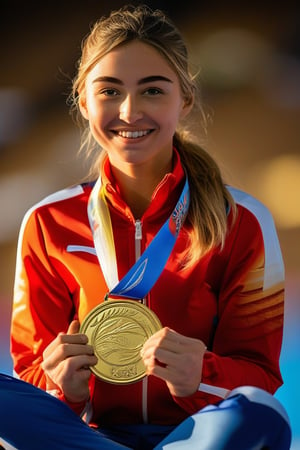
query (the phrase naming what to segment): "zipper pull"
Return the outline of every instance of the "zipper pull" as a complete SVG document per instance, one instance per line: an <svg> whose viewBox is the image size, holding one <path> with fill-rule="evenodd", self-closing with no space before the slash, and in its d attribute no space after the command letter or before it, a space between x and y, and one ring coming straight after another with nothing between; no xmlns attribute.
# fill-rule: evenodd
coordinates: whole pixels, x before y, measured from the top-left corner
<svg viewBox="0 0 300 450"><path fill-rule="evenodd" d="M142 238L142 224L141 220L136 220L135 225L135 239L137 240L141 240Z"/></svg>
<svg viewBox="0 0 300 450"><path fill-rule="evenodd" d="M141 220L136 220L135 225L135 260L137 261L141 255L141 250L142 232L142 224Z"/></svg>

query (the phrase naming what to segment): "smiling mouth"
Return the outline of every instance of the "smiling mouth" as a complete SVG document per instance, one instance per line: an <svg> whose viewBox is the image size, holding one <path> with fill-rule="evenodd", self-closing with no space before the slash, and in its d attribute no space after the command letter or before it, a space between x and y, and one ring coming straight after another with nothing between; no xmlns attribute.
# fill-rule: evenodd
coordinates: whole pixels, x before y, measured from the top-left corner
<svg viewBox="0 0 300 450"><path fill-rule="evenodd" d="M129 139L135 139L143 137L151 133L154 130L142 130L130 131L120 130L118 131L114 131L115 134L121 137Z"/></svg>

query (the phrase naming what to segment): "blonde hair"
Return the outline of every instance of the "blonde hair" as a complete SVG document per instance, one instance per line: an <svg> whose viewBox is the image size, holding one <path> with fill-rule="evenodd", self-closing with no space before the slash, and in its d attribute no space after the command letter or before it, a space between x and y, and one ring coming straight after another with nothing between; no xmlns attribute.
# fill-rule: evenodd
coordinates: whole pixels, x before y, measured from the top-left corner
<svg viewBox="0 0 300 450"><path fill-rule="evenodd" d="M78 65L77 75L73 81L73 86L71 94L71 113L75 112L80 125L83 125L81 147L87 156L94 154L96 149L101 150L91 134L87 122L82 117L78 106L80 97L85 95L85 82L87 75L103 56L116 47L134 40L138 40L155 48L167 61L177 75L183 97L188 105L194 102L194 107L203 112L197 95L198 89L195 76L190 73L187 48L179 31L172 21L161 10L153 10L146 5L134 6L128 5L114 11L107 17L103 17L98 20L82 43L82 53ZM230 205L235 212L234 202L223 182L219 168L211 156L199 145L195 143L187 130L178 128L174 137L174 145L177 149L189 180L191 202L187 219L189 225L188 229L189 243L185 261L188 267L213 247L224 245L227 229L227 215L226 208ZM104 157L105 153L98 150L96 159L92 165L89 176L98 177L100 164Z"/></svg>

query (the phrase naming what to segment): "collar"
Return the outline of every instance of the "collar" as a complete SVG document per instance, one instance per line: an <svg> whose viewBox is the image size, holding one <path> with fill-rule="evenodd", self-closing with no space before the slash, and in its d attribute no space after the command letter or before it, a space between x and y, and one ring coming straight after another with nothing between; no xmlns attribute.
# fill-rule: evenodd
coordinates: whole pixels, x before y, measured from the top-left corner
<svg viewBox="0 0 300 450"><path fill-rule="evenodd" d="M182 191L185 179L185 173L181 163L179 154L177 149L174 146L173 151L173 167L172 172L166 174L157 186L152 195L152 199L150 204L143 216L142 219L152 219L156 220L160 217L165 217L171 213ZM108 157L106 157L102 166L101 172L102 182L106 189L107 195L107 200L109 204L128 216L128 215L132 215L129 207L120 196L117 182L112 172L110 163Z"/></svg>

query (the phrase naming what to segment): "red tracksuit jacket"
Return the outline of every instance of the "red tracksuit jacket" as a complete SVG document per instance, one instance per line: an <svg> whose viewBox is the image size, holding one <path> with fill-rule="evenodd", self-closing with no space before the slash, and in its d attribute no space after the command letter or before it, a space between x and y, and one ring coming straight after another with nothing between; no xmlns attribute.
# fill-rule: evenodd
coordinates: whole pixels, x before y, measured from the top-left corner
<svg viewBox="0 0 300 450"><path fill-rule="evenodd" d="M92 422L96 424L133 423L176 424L206 405L221 400L214 392L214 386L230 390L241 385L254 385L273 393L282 383L279 365L283 325L284 271L278 239L270 213L262 204L244 192L229 188L237 203L238 216L227 237L225 247L221 252L217 249L210 252L189 269L180 271L182 255L186 247L185 226L181 229L173 250L160 277L147 296L147 304L158 316L163 326L167 326L184 335L201 339L208 347L203 363L202 384L211 386L212 394L200 390L186 398L172 397L164 381L152 376L128 385L109 384L92 375L90 385L91 394ZM80 322L92 308L102 301L108 290L96 255L87 213L87 205L92 185L83 184L53 194L29 210L21 225L17 254L11 338L11 348L16 375L25 380L46 390L45 376L41 367L43 349L62 331L66 331L71 320L78 317ZM121 279L135 262L135 220L129 208L120 197L107 160L102 175L102 182L106 184L117 257L119 279ZM141 249L145 249L171 213L181 192L184 176L184 172L176 152L173 172L166 175L155 191L151 204L141 219L142 230ZM79 414L85 405L73 404L72 408ZM228 213L228 223L232 223L232 215Z"/></svg>

